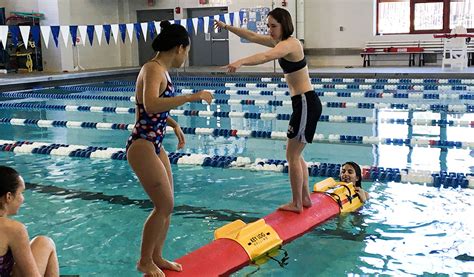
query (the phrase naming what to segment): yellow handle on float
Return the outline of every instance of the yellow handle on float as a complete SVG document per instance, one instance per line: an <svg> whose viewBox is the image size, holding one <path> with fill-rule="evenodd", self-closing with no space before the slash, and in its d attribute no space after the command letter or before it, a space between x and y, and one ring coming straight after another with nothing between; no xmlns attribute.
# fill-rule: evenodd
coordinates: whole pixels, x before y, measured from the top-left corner
<svg viewBox="0 0 474 277"><path fill-rule="evenodd" d="M254 261L268 252L281 246L282 245L282 241L275 230L270 225L266 224L264 219L261 219L254 222L247 224L240 220L236 220L215 230L214 235L215 240L223 238L234 240L242 246L247 253L250 259Z"/></svg>

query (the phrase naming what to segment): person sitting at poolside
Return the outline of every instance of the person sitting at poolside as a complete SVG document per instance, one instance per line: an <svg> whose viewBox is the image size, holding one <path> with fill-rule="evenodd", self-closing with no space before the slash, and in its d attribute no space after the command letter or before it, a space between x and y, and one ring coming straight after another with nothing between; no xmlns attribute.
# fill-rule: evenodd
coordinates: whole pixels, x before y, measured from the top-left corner
<svg viewBox="0 0 474 277"><path fill-rule="evenodd" d="M359 196L362 202L366 202L369 198L369 194L362 188L362 183L361 185L362 178L361 169L359 165L357 163L349 161L343 164L340 171L340 181L348 183L350 182L354 184L356 192Z"/></svg>
<svg viewBox="0 0 474 277"><path fill-rule="evenodd" d="M25 184L23 179L15 169L5 166L0 166L0 265L0 276L59 276L59 266L54 242L50 238L43 236L36 237L30 242L26 227L21 223L7 217L16 214L24 201L23 191L25 190Z"/></svg>

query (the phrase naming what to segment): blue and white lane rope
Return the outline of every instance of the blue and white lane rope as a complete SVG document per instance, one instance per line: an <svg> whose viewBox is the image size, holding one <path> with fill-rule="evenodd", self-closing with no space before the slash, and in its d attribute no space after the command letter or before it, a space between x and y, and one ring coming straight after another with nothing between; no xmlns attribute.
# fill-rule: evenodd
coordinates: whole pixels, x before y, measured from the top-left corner
<svg viewBox="0 0 474 277"><path fill-rule="evenodd" d="M464 85L407 85L403 84L401 85L373 84L312 84L314 90L320 89L363 90L392 90L415 91L474 91L474 86ZM253 88L251 89L266 88L276 90L288 88L286 84L262 83L232 83L224 83L223 87L231 89L236 88ZM187 86L198 85L198 83L192 83ZM219 85L218 83L213 86Z"/></svg>
<svg viewBox="0 0 474 277"><path fill-rule="evenodd" d="M391 78L392 79L382 78L311 78L311 83L316 84L320 83L349 84L408 84L442 85L474 85L474 79L409 79L405 78L401 79ZM173 79L181 81L198 81L213 82L217 81L234 82L241 82L248 83L252 82L273 83L279 83L286 84L285 78L273 77L265 77L261 78L257 77L206 77L201 77L181 76ZM124 85L135 85L135 81L122 83Z"/></svg>
<svg viewBox="0 0 474 277"><path fill-rule="evenodd" d="M16 103L0 102L0 108L5 110L9 109L32 110L45 110L68 111L93 112L105 113L130 114L135 114L135 108L119 107L94 106L80 105L82 106L72 105L63 105L47 104L25 103Z"/></svg>
<svg viewBox="0 0 474 277"><path fill-rule="evenodd" d="M466 93L462 94L452 93L447 94L429 93L416 93L394 92L386 92L386 93L371 91L348 92L317 91L316 94L320 97L360 98L395 99L434 100L474 100L474 94ZM119 95L113 96L82 94L48 93L57 91L57 89L46 89L44 90L39 90L12 92L5 92L0 94L1 97L17 98L45 98L50 97L53 99L74 99L127 101L135 97ZM217 96L223 95L232 96L260 96L285 97L290 95L288 91L243 90L220 89L208 89ZM192 94L201 91L198 89L175 89L175 93ZM92 91L79 86L76 87L68 87L68 90L78 92ZM127 91L121 91L116 88L112 90L102 87L96 92L129 92Z"/></svg>
<svg viewBox="0 0 474 277"><path fill-rule="evenodd" d="M332 91L315 91L319 97L331 97L354 98L369 98L392 99L410 99L441 100L474 100L474 93L427 93L390 91L386 92L374 91L336 92ZM261 90L255 89L251 90L233 89L217 89L216 87L209 86L213 89L207 89L217 95L226 95L230 96L239 95L264 96L289 96L290 94L286 89L281 91L267 90ZM104 87L84 86L78 85L76 86L70 86L60 87L59 91L88 92L121 92L126 93L135 91L134 87L127 88L119 87ZM174 92L179 93L190 94L200 91L200 89L177 88ZM57 88L52 89L34 90L30 93L41 93L58 92ZM7 93L3 95L9 96L12 93Z"/></svg>
<svg viewBox="0 0 474 277"><path fill-rule="evenodd" d="M348 83L393 84L446 84L457 85L464 84L468 85L470 84L474 85L474 79L444 79L406 78L313 78L311 78L311 83ZM214 76L210 77L206 76L177 76L172 78L173 80L184 81L189 81L212 82L218 81L231 82L245 82L282 83L286 83L285 78L279 77L265 77L221 76L218 77ZM121 85L126 85L133 86L137 83L134 81L106 81L102 84Z"/></svg>
<svg viewBox="0 0 474 277"><path fill-rule="evenodd" d="M316 91L315 93L320 97L356 98L358 99L362 98L393 99L399 99L430 100L474 100L474 94L466 93L461 94L455 93L444 94L434 93L417 93L395 92L385 92L385 93L373 91L345 92L323 91ZM290 95L288 91L276 91L254 90L237 90L227 89L225 90L214 89L210 90L216 95L239 96L245 95L254 96L262 96L285 97ZM188 94L192 94L201 90L197 89L176 89L177 93Z"/></svg>
<svg viewBox="0 0 474 277"><path fill-rule="evenodd" d="M18 103L0 103L0 109L42 110L71 111L124 114L122 113L135 114L135 108L105 107L97 106L54 105L50 104ZM292 114L266 113L232 112L205 111L203 110L171 110L170 113L173 116L194 116L206 118L212 117L231 118L242 118L268 120L289 120ZM466 127L474 128L474 121L464 120L449 120L427 119L415 119L393 118L383 118L378 121L386 124L403 124L415 126ZM372 117L358 116L325 115L321 115L319 122L346 123L350 123L373 124L377 122L376 118Z"/></svg>
<svg viewBox="0 0 474 277"><path fill-rule="evenodd" d="M325 86L315 85L313 87L316 91L319 97L340 97L371 98L380 98L391 99L396 98L419 99L433 100L438 99L470 100L474 100L474 94L468 92L462 93L446 93L447 89L439 90L443 93L434 93L408 92L398 91L402 89L394 87L383 88L383 92L376 88L361 87L353 88L345 87L348 85L336 85L332 86L328 85ZM204 86L206 90L212 91L216 94L235 95L251 95L274 96L289 96L288 87L264 87L256 85L246 84L243 86L238 86L231 84L219 86L215 84L197 84L191 83L189 84L181 84L182 87L189 87ZM81 92L134 92L136 87L105 87L76 85L72 86L59 87L62 91ZM179 93L183 91L193 93L203 89L198 89L178 88L181 86L176 84L175 92ZM319 91L322 89L335 89L346 90L350 89L357 90L369 90L367 91L346 91L342 92L324 91ZM266 88L271 90L260 90ZM474 91L474 87L469 91ZM246 88L246 90L241 88Z"/></svg>
<svg viewBox="0 0 474 277"><path fill-rule="evenodd" d="M383 102L371 102L373 103L396 104L394 101L405 99L406 100L414 100L418 102L421 100L425 102L433 101L437 102L442 101L456 101L456 104L466 105L474 102L474 94L447 94L425 93L409 93L397 92L383 93L370 91L364 92L342 92L318 91L315 93L320 97L330 97L343 98L349 100L355 99L358 103L363 98L377 99L378 100L383 99L387 101ZM265 96L272 97L274 101L289 101L281 99L287 99L290 94L286 91L273 91L251 90L210 90L217 98L221 95L232 96L256 96L260 97ZM177 91L177 93L186 94L192 94L201 90L196 89L182 89ZM255 100L253 99L239 99L242 100Z"/></svg>
<svg viewBox="0 0 474 277"><path fill-rule="evenodd" d="M394 103L368 103L346 102L322 102L322 106L329 108L343 108L366 109L385 109L433 111L437 112L441 111L452 112L465 112L469 113L474 112L474 105L464 104L416 104ZM12 92L7 92L5 93L0 93L0 97L4 96L9 98L16 99L34 98L56 100L56 99L69 100L91 100L114 101L132 102L135 103L135 96L119 96L97 95L69 94L54 94L34 93ZM287 100L256 100L234 99L214 99L212 103L219 104L230 104L253 105L291 106L291 101Z"/></svg>
<svg viewBox="0 0 474 277"><path fill-rule="evenodd" d="M422 91L474 91L474 86L464 85L431 85L395 84L314 84L313 82L312 86L314 90L323 89L359 90L383 90ZM286 83L231 83L232 82L220 83L213 82L211 83L184 83L178 82L177 85L186 86L200 86L213 85L213 87L224 87L230 89L246 88L253 89L260 89L265 88L275 90L285 90L289 88Z"/></svg>
<svg viewBox="0 0 474 277"><path fill-rule="evenodd" d="M347 90L373 90L386 92L399 91L407 92L432 91L446 92L457 91L474 91L474 86L456 85L442 85L438 86L430 85L379 85L345 84L313 84L312 86L314 90L332 89ZM288 88L286 84L245 83L218 83L214 82L210 83L197 83L191 82L187 83L181 82L175 82L173 83L176 88L187 87L192 87L209 88L223 90L231 89L232 90L252 89L254 90L265 89L273 91L286 91ZM117 91L122 92L133 92L136 87L103 87L91 85L80 85L76 86L68 86L60 87L60 89L67 91L74 91L78 92L83 91L100 91L113 92Z"/></svg>
<svg viewBox="0 0 474 277"><path fill-rule="evenodd" d="M288 121L292 114L266 113L234 112L207 111L205 110L170 110L170 115L175 116L184 116L189 117L193 116L207 118L213 117L228 118L241 118L267 120L281 120ZM125 113L135 113L135 108L123 108L111 107L89 106L57 105L22 103L0 103L0 109L20 109L53 110L71 111L94 112ZM327 115L321 115L320 120L322 122L345 123L375 123L377 119L373 117L357 116ZM445 123L437 121L432 121L425 124L442 124L450 126L456 123L454 121ZM402 119L398 119L392 122L394 123L399 124L404 124ZM461 127L464 126L470 127L469 122L461 122Z"/></svg>
<svg viewBox="0 0 474 277"><path fill-rule="evenodd" d="M431 105L425 104L417 105L419 104L401 104L379 103L363 103L341 102L324 102L323 100L322 105L327 108L346 109L387 109L398 110L421 111L431 111L438 112L442 111L449 112L459 112L463 113L465 112L469 113L474 112L474 105L454 105L432 104ZM266 100L224 99L213 99L212 104L219 105L231 105L274 106L276 107L281 106L286 106L291 107L291 101ZM129 113L128 110L133 108L119 107L106 107L118 113ZM68 111L77 111L87 106L79 106L69 105ZM0 104L4 106L4 107L13 108L13 103L8 103L4 102ZM126 102L134 102L136 98L130 97ZM72 95L70 99L78 99ZM110 99L102 99L100 100L114 101Z"/></svg>
<svg viewBox="0 0 474 277"><path fill-rule="evenodd" d="M19 99L31 98L46 99L53 100L51 99L72 100L99 100L112 101L131 102L135 102L135 96L121 96L99 95L75 94L65 94L49 93L27 92L0 92L0 97L4 98Z"/></svg>
<svg viewBox="0 0 474 277"><path fill-rule="evenodd" d="M408 169L389 168L366 166L361 166L364 181L373 181L388 182L392 181L399 182L419 183L423 184L432 185L436 187L470 188L474 188L474 178L473 174L446 172L419 171ZM121 148L93 147L94 146L75 145L20 141L0 140L0 151L13 152L17 154L40 154L56 156L63 156L85 158L95 158L121 160L126 160L126 156L125 149ZM168 153L171 164L205 166L225 168L231 168L253 170L261 171L288 172L288 165L285 160L267 159L256 159L253 161L247 157L225 156L213 156L202 154L180 153ZM308 172L310 176L333 177L338 178L341 165L337 164L313 162L308 162Z"/></svg>
<svg viewBox="0 0 474 277"><path fill-rule="evenodd" d="M369 82L361 83L339 82L332 82L331 79L327 79L326 82L320 81L312 81L313 89L336 89L387 90L425 91L474 91L474 86L470 86L468 83L464 84L434 83L385 83ZM250 88L257 89L266 88L276 90L287 89L288 85L284 82L277 82L279 83L256 81L232 82L216 79L211 81L185 80L174 79L173 85L178 86L203 86L214 87L237 88ZM90 85L88 86L83 86L87 90L96 88L99 86ZM135 89L134 84L123 88L127 90ZM66 89L72 86L62 86Z"/></svg>
<svg viewBox="0 0 474 277"><path fill-rule="evenodd" d="M330 144L335 143L364 144L368 145L377 144L388 145L430 147L466 149L474 149L474 141L456 141L434 140L418 138L409 139L407 138L382 138L371 136L362 136L331 134L327 135L319 134L315 134L313 142L328 143ZM93 122L67 121L30 119L8 118L0 118L0 124L8 124L21 126L30 125L49 128L54 127L77 128L115 130L132 130L134 124L115 123ZM287 136L286 132L270 131L259 131L228 129L206 128L187 127L181 126L184 134L217 136L230 137L241 137L276 140L286 140ZM173 134L171 127L167 126L166 131Z"/></svg>

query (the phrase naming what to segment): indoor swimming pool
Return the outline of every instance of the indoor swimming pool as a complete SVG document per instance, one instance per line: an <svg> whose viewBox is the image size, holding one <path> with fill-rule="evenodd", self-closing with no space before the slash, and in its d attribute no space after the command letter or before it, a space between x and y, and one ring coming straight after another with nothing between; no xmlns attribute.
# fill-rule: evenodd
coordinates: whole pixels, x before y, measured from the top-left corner
<svg viewBox="0 0 474 277"><path fill-rule="evenodd" d="M364 166L366 181L362 184L372 198L359 212L334 218L283 247L288 253L288 265L282 267L272 260L263 265L251 276L312 276L371 275L474 274L472 235L474 228L468 219L473 207L474 161L474 79L313 78L312 83L323 104L323 115L316 131L315 143L306 147L304 155L310 166L310 184L338 174L338 165L347 161L354 161ZM30 236L44 234L54 239L58 251L61 273L90 276L140 276L134 267L139 254L142 225L152 206L125 159L124 148L134 122L134 82L119 80L23 91L3 92L0 98L0 163L16 168L28 183L25 204L16 218L27 225ZM261 77L171 76L179 94L202 89L215 91L215 99L212 105L197 103L186 104L170 112L186 133L186 145L179 155L171 156L175 187L175 208L164 251L166 257L176 259L212 240L214 230L236 219L251 222L267 215L291 197L285 166L285 141L291 104L284 82L279 78ZM168 152L176 152L177 138L169 131L163 145ZM237 271L233 276L245 276L257 268L253 266Z"/></svg>

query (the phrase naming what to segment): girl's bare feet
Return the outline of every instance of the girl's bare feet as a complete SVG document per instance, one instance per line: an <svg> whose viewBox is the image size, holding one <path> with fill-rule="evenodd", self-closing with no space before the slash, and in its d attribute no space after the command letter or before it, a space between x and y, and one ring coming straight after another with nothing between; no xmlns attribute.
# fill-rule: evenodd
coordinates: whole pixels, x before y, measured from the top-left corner
<svg viewBox="0 0 474 277"><path fill-rule="evenodd" d="M310 198L308 197L309 198L303 199L303 206L304 208L308 208L312 206L312 202Z"/></svg>
<svg viewBox="0 0 474 277"><path fill-rule="evenodd" d="M160 269L165 269L174 271L178 271L178 272L182 271L182 265L178 263L169 261L165 259L161 258L156 258L155 257L154 262Z"/></svg>
<svg viewBox="0 0 474 277"><path fill-rule="evenodd" d="M140 259L139 263L138 261L137 264L137 270L143 273L144 273L145 276L154 277L164 277L165 275L155 263L151 260L147 261Z"/></svg>
<svg viewBox="0 0 474 277"><path fill-rule="evenodd" d="M291 212L300 213L301 213L303 209L302 205L301 207L297 207L293 202L289 202L291 203L288 203L279 207L278 210L291 211Z"/></svg>

